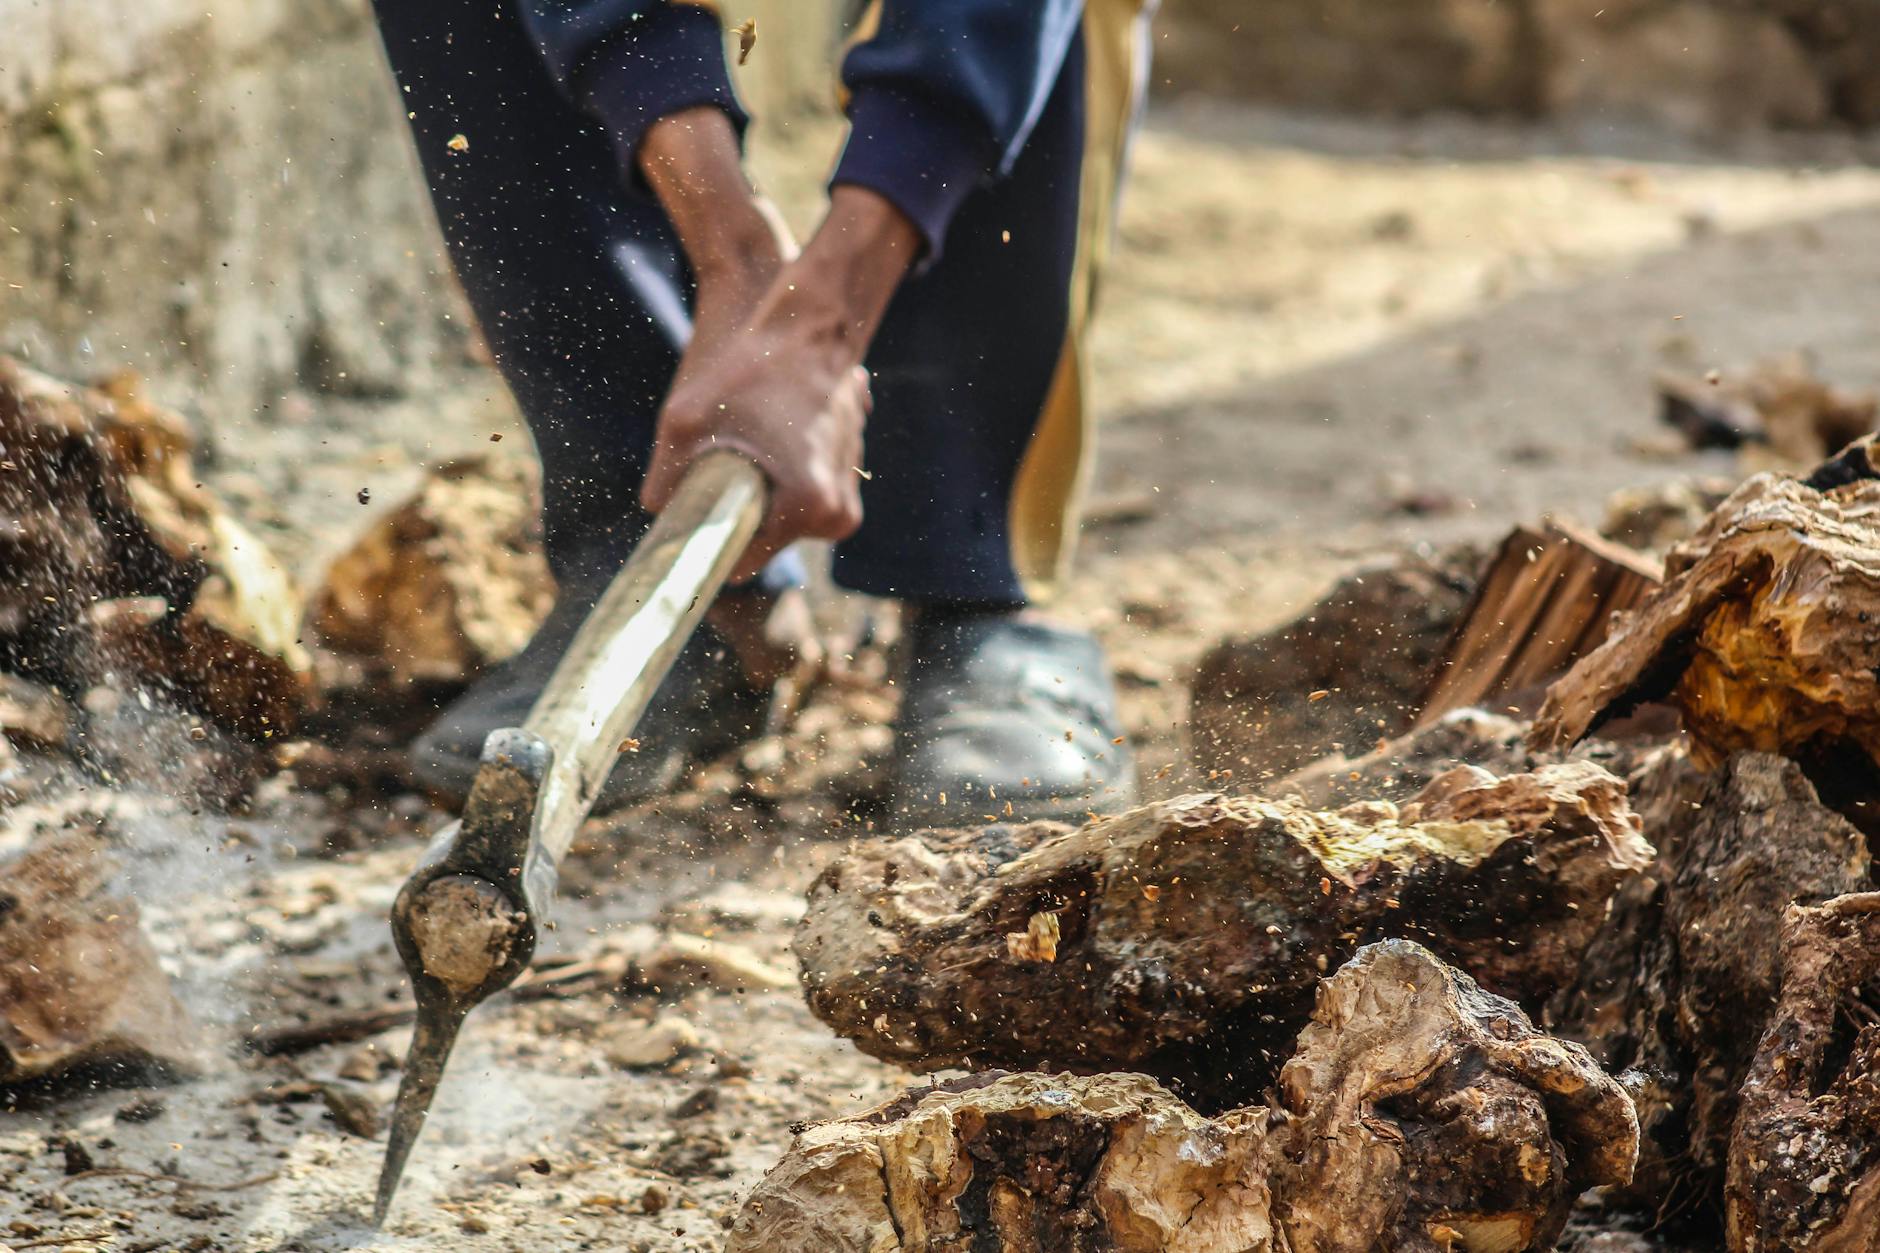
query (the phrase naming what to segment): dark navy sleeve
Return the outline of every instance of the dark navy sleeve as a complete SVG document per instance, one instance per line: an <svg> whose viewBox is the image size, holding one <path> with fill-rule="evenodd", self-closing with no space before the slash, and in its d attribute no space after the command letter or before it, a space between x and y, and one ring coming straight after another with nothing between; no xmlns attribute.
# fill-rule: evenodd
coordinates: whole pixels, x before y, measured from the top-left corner
<svg viewBox="0 0 1880 1253"><path fill-rule="evenodd" d="M939 253L949 221L973 188L1008 169L1028 137L1051 92L1081 18L1082 0L884 0L877 32L848 53L842 77L850 93L850 136L831 183L864 185L889 199L916 224L925 238L930 258Z"/></svg>
<svg viewBox="0 0 1880 1253"><path fill-rule="evenodd" d="M749 121L732 88L724 51L724 36L717 14L706 6L676 0L517 0L522 20L565 96L606 126L626 172L633 173L635 154L647 128L657 119L691 106L715 106L726 112L741 135Z"/></svg>

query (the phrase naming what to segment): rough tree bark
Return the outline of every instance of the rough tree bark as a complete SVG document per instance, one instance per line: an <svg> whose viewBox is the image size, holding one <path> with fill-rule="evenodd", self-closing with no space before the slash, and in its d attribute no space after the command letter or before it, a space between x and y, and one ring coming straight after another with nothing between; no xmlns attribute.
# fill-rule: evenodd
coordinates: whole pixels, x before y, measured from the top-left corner
<svg viewBox="0 0 1880 1253"><path fill-rule="evenodd" d="M1322 987L1315 1011L1279 1081L1276 1102L1204 1118L1143 1075L982 1075L911 1093L865 1113L808 1129L751 1195L732 1230L727 1253L1021 1251L1056 1249L1093 1253L1251 1253L1264 1250L1487 1249L1512 1251L1550 1247L1582 1189L1628 1179L1637 1137L1630 1101L1581 1048L1537 1033L1516 1005L1487 993L1413 942L1389 941L1365 948Z"/></svg>
<svg viewBox="0 0 1880 1253"><path fill-rule="evenodd" d="M191 465L189 432L181 419L144 401L127 377L93 388L73 388L0 357L0 665L73 691L119 676L158 689L229 728L262 739L290 728L305 702L308 660L298 642L302 604L292 584L274 558L201 487Z"/></svg>
<svg viewBox="0 0 1880 1253"><path fill-rule="evenodd" d="M1823 805L1796 763L1764 754L1738 754L1715 772L1699 772L1680 752L1670 751L1637 778L1632 795L1660 851L1649 871L1623 884L1575 986L1555 1000L1546 1017L1613 1071L1633 1071L1643 1146L1632 1198L1671 1219L1715 1211L1741 1086L1760 1032L1777 1006L1783 943L1774 922L1794 902L1812 904L1867 887L1869 854L1861 831Z"/></svg>
<svg viewBox="0 0 1880 1253"><path fill-rule="evenodd" d="M1880 609L1880 481L1858 479L1827 487L1763 474L1745 483L1718 508L1698 534L1670 552L1663 589L1621 621L1607 641L1552 687L1532 737L1537 747L1561 748L1644 701L1667 699L1679 709L1702 762L1710 765L1733 751L1752 750L1839 763L1870 779L1880 770L1880 632L1872 628Z"/></svg>
<svg viewBox="0 0 1880 1253"><path fill-rule="evenodd" d="M1729 1246L1740 1253L1781 1250L1814 1253L1863 1253L1880 1248L1880 892L1839 897L1815 907L1791 906L1782 923L1782 987L1776 1007L1743 1085L1730 1152L1726 1199Z"/></svg>
<svg viewBox="0 0 1880 1253"><path fill-rule="evenodd" d="M1572 980L1615 888L1651 858L1618 779L1589 763L1568 763L1501 780L1470 767L1450 772L1404 809L1378 803L1325 814L1285 802L1203 795L1152 805L1072 831L1047 823L865 843L830 867L814 886L795 941L810 1005L819 1016L870 1054L924 1071L956 1065L1147 1070L1212 1109L1249 1097L1290 1049L1321 976L1370 938L1405 935L1421 940L1498 992L1537 1005Z"/></svg>
<svg viewBox="0 0 1880 1253"><path fill-rule="evenodd" d="M188 1074L200 1066L199 1035L173 993L155 953L139 927L136 904L108 893L109 866L97 841L70 836L42 846L0 868L0 1085L49 1078L79 1067L111 1067Z"/></svg>

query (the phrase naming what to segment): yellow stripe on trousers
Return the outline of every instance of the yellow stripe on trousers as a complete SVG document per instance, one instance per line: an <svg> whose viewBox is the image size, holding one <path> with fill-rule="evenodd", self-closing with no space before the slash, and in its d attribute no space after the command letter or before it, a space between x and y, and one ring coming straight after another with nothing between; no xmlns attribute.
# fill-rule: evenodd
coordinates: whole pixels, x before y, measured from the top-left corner
<svg viewBox="0 0 1880 1253"><path fill-rule="evenodd" d="M1080 217L1070 286L1066 339L1039 420L1020 465L1009 506L1008 527L1015 566L1029 596L1048 601L1067 572L1074 553L1084 495L1093 463L1094 441L1089 408L1088 330L1100 274L1114 234L1116 209L1130 136L1147 82L1150 23L1160 0L1086 0L1083 22L1086 71L1086 126L1080 182ZM848 40L850 46L871 37L879 27L881 2L871 3Z"/></svg>
<svg viewBox="0 0 1880 1253"><path fill-rule="evenodd" d="M1009 528L1015 565L1029 595L1047 601L1066 573L1074 553L1084 495L1093 462L1094 441L1089 403L1088 331L1100 273L1110 249L1127 146L1146 80L1149 44L1148 29L1157 0L1087 0L1083 22L1086 53L1086 125L1081 176L1080 217L1069 299L1067 337L1041 417L1022 461L1009 506Z"/></svg>

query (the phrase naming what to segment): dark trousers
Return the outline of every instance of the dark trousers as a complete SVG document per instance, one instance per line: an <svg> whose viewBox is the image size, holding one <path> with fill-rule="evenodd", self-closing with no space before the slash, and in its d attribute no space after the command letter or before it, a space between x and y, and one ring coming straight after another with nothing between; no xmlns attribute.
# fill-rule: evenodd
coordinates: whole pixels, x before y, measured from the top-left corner
<svg viewBox="0 0 1880 1253"><path fill-rule="evenodd" d="M656 202L629 185L602 130L562 98L504 0L376 0L379 23L454 266L494 356L530 427L544 468L545 521L551 560L560 570L621 562L648 522L637 500L661 404L687 335L694 284L672 229ZM861 592L923 600L1023 603L1008 524L1014 483L1065 348L1077 232L1085 124L1084 57L1081 41L1069 56L1046 110L1009 176L976 191L956 217L940 259L902 284L867 358L876 404L867 432L863 527L833 555L836 581ZM450 140L461 133L469 146L453 152Z"/></svg>

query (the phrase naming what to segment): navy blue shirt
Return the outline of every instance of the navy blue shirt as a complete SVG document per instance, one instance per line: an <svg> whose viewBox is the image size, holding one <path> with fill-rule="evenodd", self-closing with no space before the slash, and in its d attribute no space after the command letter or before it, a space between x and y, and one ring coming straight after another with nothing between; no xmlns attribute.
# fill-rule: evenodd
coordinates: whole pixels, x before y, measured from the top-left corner
<svg viewBox="0 0 1880 1253"><path fill-rule="evenodd" d="M846 56L841 75L849 91L851 134L831 182L869 187L890 200L919 227L931 257L939 252L952 215L975 186L1007 169L1022 148L1055 83L1081 16L1082 0L884 0L877 29ZM566 95L607 127L628 171L644 131L657 119L689 106L716 105L742 130L748 120L731 87L719 18L710 8L685 0L516 0L528 31Z"/></svg>

